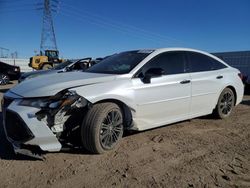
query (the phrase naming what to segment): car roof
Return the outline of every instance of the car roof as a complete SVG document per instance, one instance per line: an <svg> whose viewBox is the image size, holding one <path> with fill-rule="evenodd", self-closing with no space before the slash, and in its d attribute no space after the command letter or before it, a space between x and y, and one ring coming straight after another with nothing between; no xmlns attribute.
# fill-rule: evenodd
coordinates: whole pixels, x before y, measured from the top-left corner
<svg viewBox="0 0 250 188"><path fill-rule="evenodd" d="M169 47L167 48L163 48L147 49L143 49L133 50L136 51L140 51L144 52L142 51L150 52L150 50L152 54L154 53L158 54L159 53L170 51L184 51L195 52L210 56L211 57L212 57L221 61L222 60L213 55L207 52L200 50L190 48L178 47Z"/></svg>
<svg viewBox="0 0 250 188"><path fill-rule="evenodd" d="M158 48L153 51L186 51L195 52L208 54L210 54L204 51L190 48L176 47L171 47L167 48Z"/></svg>
<svg viewBox="0 0 250 188"><path fill-rule="evenodd" d="M4 65L8 67L20 67L18 66L13 65L0 61L0 64Z"/></svg>
<svg viewBox="0 0 250 188"><path fill-rule="evenodd" d="M153 52L147 57L132 70L129 74L135 74L141 67L142 66L151 59L156 56L160 54L165 52L178 51L194 52L199 53L208 56L214 59L215 59L228 67L230 67L229 65L224 62L224 61L213 55L204 51L194 49L190 48L175 47L171 47L169 48L165 48L149 49L142 49L138 51L147 51L151 50Z"/></svg>
<svg viewBox="0 0 250 188"><path fill-rule="evenodd" d="M0 64L3 64L7 66L11 66L11 65L4 62L0 61Z"/></svg>
<svg viewBox="0 0 250 188"><path fill-rule="evenodd" d="M158 53L170 51L183 51L194 52L203 54L211 57L219 61L227 66L228 66L224 61L210 53L200 50L189 48L176 47L173 47L169 48L161 48L155 49L155 52Z"/></svg>

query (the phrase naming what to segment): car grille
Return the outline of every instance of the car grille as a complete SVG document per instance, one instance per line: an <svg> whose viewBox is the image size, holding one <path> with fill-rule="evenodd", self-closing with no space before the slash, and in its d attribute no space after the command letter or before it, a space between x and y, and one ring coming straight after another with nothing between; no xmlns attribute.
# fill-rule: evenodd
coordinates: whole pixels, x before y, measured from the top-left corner
<svg viewBox="0 0 250 188"><path fill-rule="evenodd" d="M25 142L32 139L34 137L30 130L28 128L25 123L19 116L19 115L9 110L7 110L5 114L5 128L7 135L11 140L19 142Z"/></svg>

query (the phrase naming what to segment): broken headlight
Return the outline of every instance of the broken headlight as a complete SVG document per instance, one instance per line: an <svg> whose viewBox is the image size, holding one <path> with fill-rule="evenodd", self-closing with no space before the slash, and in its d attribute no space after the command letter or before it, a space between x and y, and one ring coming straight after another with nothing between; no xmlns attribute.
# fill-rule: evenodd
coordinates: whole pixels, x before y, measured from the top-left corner
<svg viewBox="0 0 250 188"><path fill-rule="evenodd" d="M53 109L61 108L65 106L69 106L79 100L79 105L84 105L82 106L86 105L81 103L87 103L83 100L82 100L81 96L80 96L74 91L62 90L64 91L62 91L51 97L44 98L40 98L24 99L21 101L20 101L19 105L24 106L30 106L30 107L46 109L46 108Z"/></svg>
<svg viewBox="0 0 250 188"><path fill-rule="evenodd" d="M19 105L22 106L28 106L36 108L41 108L47 104L47 99L43 98L33 98L31 99L24 99L19 102Z"/></svg>
<svg viewBox="0 0 250 188"><path fill-rule="evenodd" d="M52 132L55 133L62 133L65 128L65 122L69 119L72 114L73 113L78 112L80 108L81 109L85 107L89 104L87 100L79 95L74 91L70 90L64 90L51 97L44 98L28 99L24 99L18 104L24 106L28 106L41 109L39 111L35 113L36 118L40 121L42 121L47 124L49 128L51 128Z"/></svg>

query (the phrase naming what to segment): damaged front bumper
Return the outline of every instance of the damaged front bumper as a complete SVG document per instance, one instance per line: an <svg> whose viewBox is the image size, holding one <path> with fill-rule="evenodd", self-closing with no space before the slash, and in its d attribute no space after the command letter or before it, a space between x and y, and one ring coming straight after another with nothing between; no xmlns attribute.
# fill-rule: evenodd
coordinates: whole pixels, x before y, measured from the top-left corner
<svg viewBox="0 0 250 188"><path fill-rule="evenodd" d="M4 97L3 108L3 123L6 136L8 140L13 146L15 153L26 155L37 158L41 159L38 151L34 148L38 147L41 151L52 152L57 152L61 150L62 146L59 140L59 136L64 130L64 122L68 119L69 115L67 113L70 108L72 104L65 105L65 106L52 109L43 108L39 108L30 106L20 105L20 104L24 99L10 92L7 92ZM52 103L51 107L56 107L55 104Z"/></svg>
<svg viewBox="0 0 250 188"><path fill-rule="evenodd" d="M62 147L55 134L51 130L44 122L37 119L35 115L40 110L36 108L18 105L21 99L16 99L5 109L3 111L3 123L6 135L10 143L17 145L17 143L21 144L30 145L35 145L40 147L44 151L49 151L53 152L60 151ZM25 135L22 131L26 132L28 131L33 134L29 137L27 132ZM18 147L14 147L15 150Z"/></svg>
<svg viewBox="0 0 250 188"><path fill-rule="evenodd" d="M37 146L26 145L14 143L12 143L12 144L15 154L25 155L26 156L34 158L41 160L44 160L45 159L42 154L43 154L42 150Z"/></svg>

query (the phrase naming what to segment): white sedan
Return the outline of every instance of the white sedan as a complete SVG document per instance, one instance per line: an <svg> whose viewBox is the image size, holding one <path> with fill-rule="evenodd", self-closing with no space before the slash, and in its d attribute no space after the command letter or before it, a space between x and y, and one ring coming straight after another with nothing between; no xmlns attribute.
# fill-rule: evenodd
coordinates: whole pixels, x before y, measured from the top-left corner
<svg viewBox="0 0 250 188"><path fill-rule="evenodd" d="M70 138L79 136L82 147L94 153L103 153L116 147L122 137L124 130L145 130L189 119L214 113L219 118L227 118L231 113L234 107L242 101L243 95L243 84L240 78L240 72L236 69L231 67L221 60L211 54L196 50L181 48L167 48L152 50L138 50L119 53L106 58L99 63L90 68L85 72L69 72L47 75L45 79L41 76L22 83L11 89L4 95L3 108L3 118L5 131L7 138L12 144L16 153L32 155L37 148L44 151L60 151L63 144L71 142Z"/></svg>

